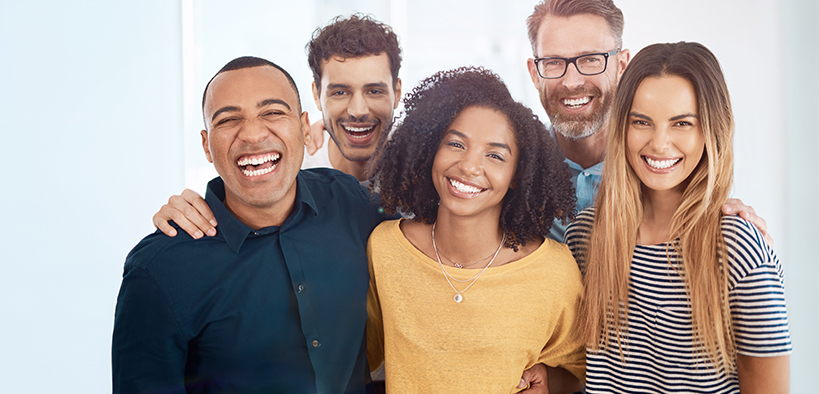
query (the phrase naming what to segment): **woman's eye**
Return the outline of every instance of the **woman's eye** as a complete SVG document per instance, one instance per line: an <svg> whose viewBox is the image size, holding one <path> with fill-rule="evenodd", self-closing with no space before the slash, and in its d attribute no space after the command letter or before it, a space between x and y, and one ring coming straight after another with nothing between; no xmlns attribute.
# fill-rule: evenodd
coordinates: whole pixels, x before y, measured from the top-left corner
<svg viewBox="0 0 819 394"><path fill-rule="evenodd" d="M457 148L463 148L464 146L460 142L454 141L449 141L451 142L447 142L446 145Z"/></svg>
<svg viewBox="0 0 819 394"><path fill-rule="evenodd" d="M495 153L490 153L488 156L494 159L501 161L505 161L504 157L502 155Z"/></svg>

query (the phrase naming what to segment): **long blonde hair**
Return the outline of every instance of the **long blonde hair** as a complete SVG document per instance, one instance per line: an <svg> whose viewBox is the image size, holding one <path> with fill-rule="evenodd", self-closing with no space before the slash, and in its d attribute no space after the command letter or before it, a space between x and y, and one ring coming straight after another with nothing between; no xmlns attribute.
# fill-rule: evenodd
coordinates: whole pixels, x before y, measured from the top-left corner
<svg viewBox="0 0 819 394"><path fill-rule="evenodd" d="M579 323L589 348L610 347L609 333L615 333L622 358L627 322L630 265L637 238L637 232L643 216L643 198L640 180L626 160L626 139L629 112L638 86L647 77L678 76L688 80L695 88L700 122L705 142L703 157L690 176L680 204L671 220L669 245L682 256L682 270L677 271L684 279L691 306L695 346L716 369L734 369L735 349L730 312L728 308L728 256L724 256L725 243L721 230L721 207L728 199L733 177L733 159L732 144L734 125L729 95L719 63L713 54L701 44L682 42L671 44L656 44L646 47L637 54L624 72L616 93L611 117L604 171L596 203L594 224L587 252L585 288Z"/></svg>

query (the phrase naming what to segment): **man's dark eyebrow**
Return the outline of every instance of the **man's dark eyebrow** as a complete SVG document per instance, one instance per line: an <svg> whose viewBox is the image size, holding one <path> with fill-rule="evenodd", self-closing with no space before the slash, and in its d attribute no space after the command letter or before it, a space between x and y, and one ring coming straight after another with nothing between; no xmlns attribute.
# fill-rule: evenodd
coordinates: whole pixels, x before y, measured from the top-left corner
<svg viewBox="0 0 819 394"><path fill-rule="evenodd" d="M365 88L380 88L387 89L388 87L388 85L386 83L382 82L379 82L375 83L369 83L364 85Z"/></svg>
<svg viewBox="0 0 819 394"><path fill-rule="evenodd" d="M507 151L512 152L510 146L504 143L495 142L491 142L490 141L489 146L506 149ZM446 134L450 134L448 133L454 134L464 139L468 140L469 138L464 134L455 129L449 129Z"/></svg>
<svg viewBox="0 0 819 394"><path fill-rule="evenodd" d="M339 89L350 89L351 87L350 85L344 84L332 83L327 85L326 90Z"/></svg>
<svg viewBox="0 0 819 394"><path fill-rule="evenodd" d="M267 99L258 103L257 106L259 108L266 107L264 106L278 104L285 106L290 112L291 108L289 104L282 100L278 99Z"/></svg>
<svg viewBox="0 0 819 394"><path fill-rule="evenodd" d="M211 121L213 122L218 115L225 112L237 112L241 109L235 106L227 106L222 108L221 108L213 113Z"/></svg>

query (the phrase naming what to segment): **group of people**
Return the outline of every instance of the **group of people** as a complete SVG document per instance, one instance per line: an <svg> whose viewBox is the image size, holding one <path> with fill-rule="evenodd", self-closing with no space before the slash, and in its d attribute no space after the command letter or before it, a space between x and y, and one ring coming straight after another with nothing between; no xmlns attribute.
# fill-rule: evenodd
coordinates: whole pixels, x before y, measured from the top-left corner
<svg viewBox="0 0 819 394"><path fill-rule="evenodd" d="M141 241L128 256L117 306L112 349L115 393L229 392L362 393L375 390L368 373L383 365L387 393L523 392L788 392L790 343L782 271L761 218L738 200L728 200L733 172L733 121L728 90L716 56L698 43L654 44L634 55L622 47L623 15L611 0L544 0L527 20L533 55L527 66L550 121L550 128L513 98L497 74L475 66L439 72L422 81L404 99L405 114L394 124L392 115L401 97L400 47L390 27L363 15L338 18L316 32L308 45L314 99L324 118L311 126L291 75L272 62L252 56L232 60L211 79L203 95L203 150L220 175L209 183L205 199L188 190L170 200L153 219L159 230ZM325 130L330 136L326 153L334 169L301 169L305 149L314 154Z"/></svg>

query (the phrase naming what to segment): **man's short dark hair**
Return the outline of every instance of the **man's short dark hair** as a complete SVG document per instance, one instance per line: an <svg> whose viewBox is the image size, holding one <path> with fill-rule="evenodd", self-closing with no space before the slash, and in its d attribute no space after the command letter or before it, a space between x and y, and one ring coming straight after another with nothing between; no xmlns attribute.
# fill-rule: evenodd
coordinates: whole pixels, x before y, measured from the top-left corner
<svg viewBox="0 0 819 394"><path fill-rule="evenodd" d="M244 56L233 59L222 67L208 82L204 90L202 101L202 111L204 116L205 100L209 86L214 79L219 75L224 72L248 68L267 66L270 66L276 68L284 74L297 96L298 108L298 112L301 113L301 107L299 91L294 80L288 72L278 65L268 60L262 58L250 56ZM205 119L205 126L207 129L207 122Z"/></svg>
<svg viewBox="0 0 819 394"><path fill-rule="evenodd" d="M374 19L367 15L356 13L345 19L340 16L335 17L327 26L315 30L311 40L306 47L308 54L308 62L313 74L315 83L319 92L321 87L322 69L322 63L333 57L338 57L342 59L355 58L366 56L375 56L384 53L388 56L393 83L396 84L401 63L401 49L396 35L391 27Z"/></svg>

